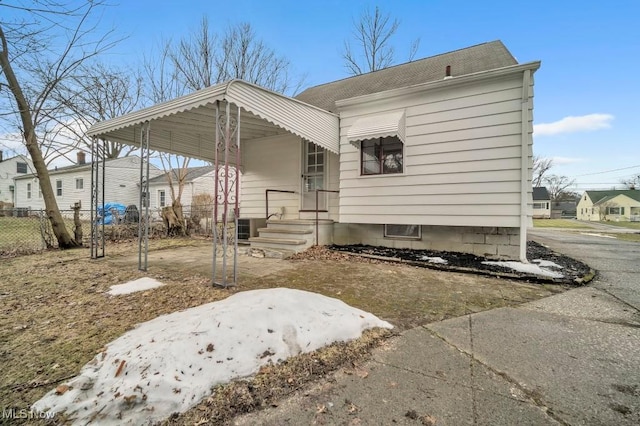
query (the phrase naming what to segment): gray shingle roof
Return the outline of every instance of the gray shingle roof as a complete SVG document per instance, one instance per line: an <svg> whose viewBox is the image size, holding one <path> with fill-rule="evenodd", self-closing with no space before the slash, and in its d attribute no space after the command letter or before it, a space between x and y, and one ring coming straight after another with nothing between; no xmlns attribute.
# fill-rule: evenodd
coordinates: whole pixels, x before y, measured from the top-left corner
<svg viewBox="0 0 640 426"><path fill-rule="evenodd" d="M602 191L586 191L593 203L597 204L606 202L615 197L619 195L625 195L634 200L640 202L640 190L604 190Z"/></svg>
<svg viewBox="0 0 640 426"><path fill-rule="evenodd" d="M446 66L450 65L453 77L515 65L518 63L501 41L497 40L438 55L364 74L312 87L307 89L294 98L332 112L336 112L335 101L340 100L443 79L445 75Z"/></svg>
<svg viewBox="0 0 640 426"><path fill-rule="evenodd" d="M202 176L214 170L214 166L204 166L198 167L188 168L185 180L185 182L191 182L197 178ZM148 180L150 184L155 183L167 183L167 173L165 173ZM177 179L177 170L173 169L171 172L173 175L174 179Z"/></svg>
<svg viewBox="0 0 640 426"><path fill-rule="evenodd" d="M550 197L548 191L546 187L533 187L533 194L532 196L534 201L550 200Z"/></svg>

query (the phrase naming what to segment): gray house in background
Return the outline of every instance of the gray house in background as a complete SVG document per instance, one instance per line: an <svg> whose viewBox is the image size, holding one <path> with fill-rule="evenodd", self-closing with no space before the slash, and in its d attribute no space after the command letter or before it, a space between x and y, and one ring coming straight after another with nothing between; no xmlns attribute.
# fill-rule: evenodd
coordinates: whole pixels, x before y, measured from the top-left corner
<svg viewBox="0 0 640 426"><path fill-rule="evenodd" d="M532 195L533 197L533 218L540 219L547 219L551 218L551 201L550 196L546 187L534 187Z"/></svg>
<svg viewBox="0 0 640 426"><path fill-rule="evenodd" d="M191 206L194 195L205 194L210 195L213 201L214 189L215 168L212 166L196 167L188 168L185 175L183 192L180 201L183 206ZM170 184L169 186L167 173L163 173L149 180L150 203L149 207L153 210L159 210L166 206L170 206L172 202ZM171 170L175 190L177 196L178 186L178 172L175 170Z"/></svg>
<svg viewBox="0 0 640 426"><path fill-rule="evenodd" d="M321 218L319 243L361 244L467 252L492 257L526 259L526 233L532 217L531 167L532 163L533 77L541 62L518 63L501 41L494 41L310 88L291 98L240 80L227 82L157 105L94 125L87 134L102 140L114 140L135 145L142 124L149 123L149 148L209 161L214 159L216 138L215 119L218 106L222 112L228 106L237 113L241 151L238 167L242 172L240 218L257 224L258 235L249 239L253 248L282 248L297 251L309 246L315 239L315 215ZM267 189L282 191L272 195L265 213ZM337 191L319 194L317 206L315 201L316 189Z"/></svg>

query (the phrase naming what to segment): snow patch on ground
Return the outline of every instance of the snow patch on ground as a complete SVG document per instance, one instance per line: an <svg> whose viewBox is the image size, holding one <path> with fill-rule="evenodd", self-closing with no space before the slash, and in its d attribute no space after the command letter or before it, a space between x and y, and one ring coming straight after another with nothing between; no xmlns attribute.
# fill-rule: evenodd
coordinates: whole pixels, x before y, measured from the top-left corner
<svg viewBox="0 0 640 426"><path fill-rule="evenodd" d="M116 285L111 286L107 294L112 295L123 295L155 288L162 286L164 284L152 278L144 277L139 279L122 284Z"/></svg>
<svg viewBox="0 0 640 426"><path fill-rule="evenodd" d="M303 352L310 352L337 341L351 340L360 337L365 329L376 327L393 328L390 324L369 313L352 307L339 300L313 293L283 288L240 292L220 301L163 316L141 324L112 342L90 362L81 369L80 375L51 391L33 405L33 409L39 412L65 413L77 424L146 424L160 421L175 412L183 412L192 407L208 395L212 386L255 374L262 365L280 361Z"/></svg>
<svg viewBox="0 0 640 426"><path fill-rule="evenodd" d="M548 267L560 269L563 269L563 267L551 261L540 259L535 259L531 261L537 264L541 267L548 268Z"/></svg>
<svg viewBox="0 0 640 426"><path fill-rule="evenodd" d="M426 261L430 262L428 263L441 264L447 264L448 262L447 260L441 257L435 257L423 256L422 255L421 260Z"/></svg>
<svg viewBox="0 0 640 426"><path fill-rule="evenodd" d="M500 266L524 273L528 273L552 278L563 278L563 274L546 268L541 266L537 264L527 264L519 262L511 261L484 261L481 263L488 265Z"/></svg>

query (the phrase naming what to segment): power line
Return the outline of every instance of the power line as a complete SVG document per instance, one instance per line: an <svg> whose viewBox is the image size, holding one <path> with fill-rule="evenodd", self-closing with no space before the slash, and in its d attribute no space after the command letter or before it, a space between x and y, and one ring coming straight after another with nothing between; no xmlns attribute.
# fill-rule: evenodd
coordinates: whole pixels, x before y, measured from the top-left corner
<svg viewBox="0 0 640 426"><path fill-rule="evenodd" d="M572 176L575 177L589 176L594 175L608 173L613 172L635 168L640 168L640 164L638 165L637 165L621 168L608 170L604 171L588 173L579 175Z"/></svg>

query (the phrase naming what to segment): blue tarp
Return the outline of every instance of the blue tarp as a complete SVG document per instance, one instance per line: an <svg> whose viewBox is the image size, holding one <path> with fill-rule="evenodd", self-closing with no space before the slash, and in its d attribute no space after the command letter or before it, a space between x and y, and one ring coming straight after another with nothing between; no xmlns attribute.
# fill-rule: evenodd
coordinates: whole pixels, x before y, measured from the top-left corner
<svg viewBox="0 0 640 426"><path fill-rule="evenodd" d="M107 225L112 224L114 219L112 211L117 211L118 216L122 221L124 218L126 207L125 205L118 203L105 203L104 208L102 206L98 206L97 209L98 220L100 224L103 217L104 219L104 224Z"/></svg>

